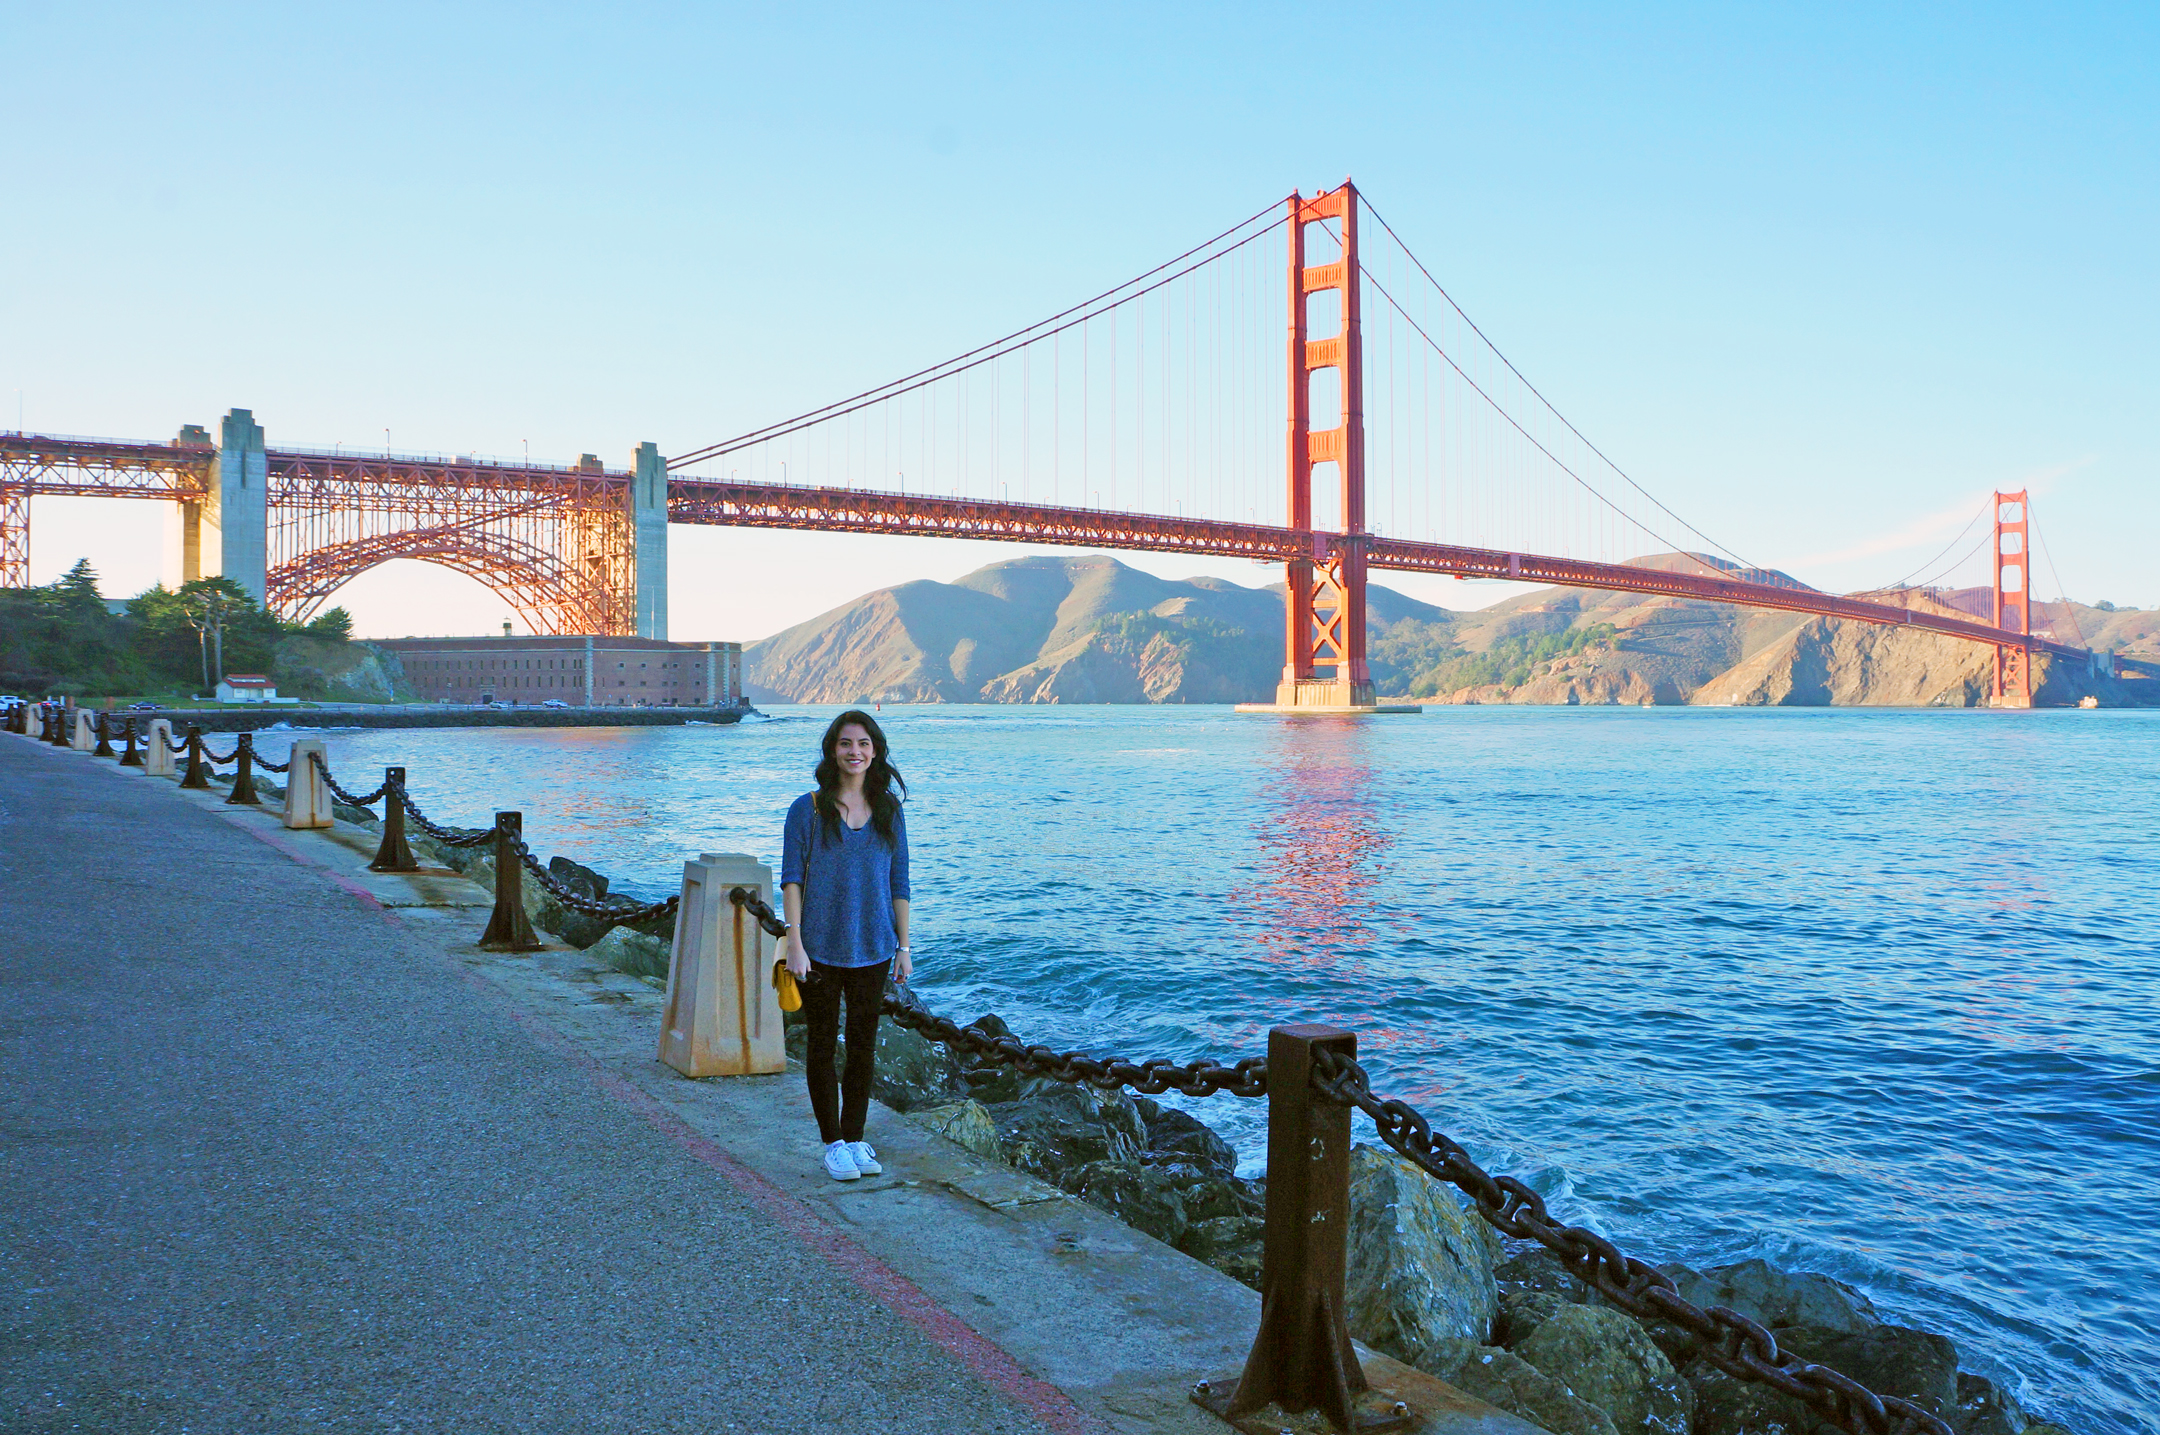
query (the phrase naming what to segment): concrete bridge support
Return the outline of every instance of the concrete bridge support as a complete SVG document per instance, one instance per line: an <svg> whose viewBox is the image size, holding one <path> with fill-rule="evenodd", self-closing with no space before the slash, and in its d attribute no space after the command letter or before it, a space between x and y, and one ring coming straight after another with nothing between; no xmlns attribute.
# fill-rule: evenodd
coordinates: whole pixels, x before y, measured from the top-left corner
<svg viewBox="0 0 2160 1435"><path fill-rule="evenodd" d="M267 465L263 427L253 420L251 410L233 409L222 421L218 446L210 467L207 495L199 501L183 501L178 505L176 533L168 529L167 559L176 585L204 577L230 576L258 603L266 602L268 558L267 541ZM208 437L192 425L175 440L176 445Z"/></svg>
<svg viewBox="0 0 2160 1435"><path fill-rule="evenodd" d="M635 635L665 640L668 635L667 583L667 470L655 443L645 441L635 452L630 498L634 532Z"/></svg>

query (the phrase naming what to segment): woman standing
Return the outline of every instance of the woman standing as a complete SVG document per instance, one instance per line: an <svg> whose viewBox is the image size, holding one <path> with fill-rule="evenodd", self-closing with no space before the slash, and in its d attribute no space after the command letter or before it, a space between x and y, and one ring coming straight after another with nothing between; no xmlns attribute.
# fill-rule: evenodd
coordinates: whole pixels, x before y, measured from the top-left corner
<svg viewBox="0 0 2160 1435"><path fill-rule="evenodd" d="M881 1172L874 1150L863 1138L873 1072L876 1032L888 970L904 983L912 975L908 937L910 894L907 838L902 805L907 786L889 762L886 737L872 716L852 709L835 718L824 733L815 790L796 799L786 817L781 878L789 935L783 943L788 966L803 985L803 1012L808 1026L807 1085L824 1148L823 1167L837 1181ZM844 1075L835 1076L834 1061L844 1003L847 1052Z"/></svg>

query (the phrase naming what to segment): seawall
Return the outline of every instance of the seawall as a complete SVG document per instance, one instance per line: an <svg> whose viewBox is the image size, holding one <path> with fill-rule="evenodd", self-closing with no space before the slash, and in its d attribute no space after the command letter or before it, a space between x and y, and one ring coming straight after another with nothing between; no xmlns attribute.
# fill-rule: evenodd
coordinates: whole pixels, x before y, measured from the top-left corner
<svg viewBox="0 0 2160 1435"><path fill-rule="evenodd" d="M544 728L721 725L737 723L756 710L748 707L690 708L577 707L560 709L531 707L516 708L319 706L297 708L281 707L258 709L177 709L115 715L170 719L178 731L193 723L207 732L259 731L279 723L298 728L487 728L520 727Z"/></svg>

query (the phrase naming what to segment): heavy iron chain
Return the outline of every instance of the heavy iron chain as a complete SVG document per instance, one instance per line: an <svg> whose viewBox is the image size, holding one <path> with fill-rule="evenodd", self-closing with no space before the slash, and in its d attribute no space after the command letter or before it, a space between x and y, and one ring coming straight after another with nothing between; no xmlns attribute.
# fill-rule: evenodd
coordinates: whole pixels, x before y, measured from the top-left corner
<svg viewBox="0 0 2160 1435"><path fill-rule="evenodd" d="M290 767L290 762L280 764L272 762L255 750L251 733L243 733L240 739L248 744L252 754L254 765L267 771L280 774L286 773Z"/></svg>
<svg viewBox="0 0 2160 1435"><path fill-rule="evenodd" d="M203 742L200 747L201 756L213 766L222 766L236 761L241 746L237 743L232 751L221 756L217 754L208 746L207 742Z"/></svg>
<svg viewBox="0 0 2160 1435"><path fill-rule="evenodd" d="M1431 1175L1464 1191L1487 1222L1510 1237L1535 1240L1555 1255L1562 1266L1630 1316L1666 1320L1699 1337L1701 1357L1726 1374L1768 1386L1811 1406L1853 1435L1952 1435L1948 1425L1909 1400L1878 1394L1834 1370L1781 1351L1769 1330L1726 1306L1703 1310L1680 1297L1671 1278L1584 1228L1562 1225L1549 1216L1542 1196L1517 1178L1491 1176L1460 1146L1405 1102L1375 1097L1365 1068L1342 1053L1315 1051L1312 1087L1323 1095L1371 1116L1384 1142Z"/></svg>
<svg viewBox="0 0 2160 1435"><path fill-rule="evenodd" d="M330 771L322 753L310 751L309 757L311 764L322 776L336 798L357 809L369 807L390 793L391 785L387 779L372 793L361 796L354 795L340 785Z"/></svg>
<svg viewBox="0 0 2160 1435"><path fill-rule="evenodd" d="M494 840L497 831L493 826L483 829L464 829L441 826L433 822L417 807L401 783L386 782L385 786L415 824L428 836L443 845L458 848L476 848Z"/></svg>
<svg viewBox="0 0 2160 1435"><path fill-rule="evenodd" d="M512 844L522 864L541 886L567 908L589 915L608 918L619 924L634 924L675 913L681 903L679 894L648 904L626 904L586 897L565 885L533 856L528 846L520 839Z"/></svg>
<svg viewBox="0 0 2160 1435"><path fill-rule="evenodd" d="M1383 1141L1429 1174L1464 1191L1487 1222L1508 1236L1536 1241L1555 1255L1562 1266L1620 1310L1639 1318L1666 1320L1698 1337L1700 1357L1727 1374L1770 1387L1817 1409L1852 1435L1953 1435L1948 1424L1907 1399L1879 1395L1835 1370L1780 1350L1771 1331L1729 1307L1700 1308L1680 1297L1671 1278L1585 1228L1561 1225L1549 1215L1542 1196L1517 1178L1488 1174L1464 1149L1404 1101L1375 1097L1363 1065L1336 1052L1315 1052L1314 1090L1371 1117ZM1221 1093L1256 1099L1268 1092L1267 1060L1256 1056L1227 1067L1208 1058L1180 1064L1163 1057L1139 1062L1057 1050L957 1024L931 1012L903 985L882 1003L885 1015L941 1044L1033 1075L1108 1090L1127 1088L1152 1096L1175 1090L1196 1098ZM519 840L512 843L522 863L549 892L571 909L624 922L642 921L676 910L680 897L633 908L589 899L561 884ZM427 820L400 785L388 781L366 799L355 799L332 779L319 754L310 754L336 795L357 807L389 794L425 832L448 845L474 848L496 837L495 828L459 832ZM737 886L729 896L772 936L785 937L790 926L751 888Z"/></svg>
<svg viewBox="0 0 2160 1435"><path fill-rule="evenodd" d="M1100 1058L1079 1052L1063 1052L954 1023L929 1011L904 984L898 997L886 996L882 1008L894 1021L958 1051L989 1059L1032 1075L1109 1090L1127 1087L1150 1096L1176 1090L1196 1098L1222 1093L1254 1098L1267 1095L1267 1065L1265 1057L1248 1058L1228 1067L1207 1058L1182 1064L1163 1057L1137 1062L1115 1057ZM730 891L731 901L755 915L765 931L783 937L790 928L751 888L737 887Z"/></svg>

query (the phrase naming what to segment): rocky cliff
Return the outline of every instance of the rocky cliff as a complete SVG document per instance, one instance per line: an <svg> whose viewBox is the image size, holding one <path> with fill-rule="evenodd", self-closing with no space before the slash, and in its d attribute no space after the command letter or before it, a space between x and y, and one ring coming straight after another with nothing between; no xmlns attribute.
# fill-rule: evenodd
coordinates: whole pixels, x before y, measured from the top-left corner
<svg viewBox="0 0 2160 1435"><path fill-rule="evenodd" d="M414 701L416 696L407 683L402 662L394 653L369 643L296 635L279 638L274 651L270 674L281 695L320 701L355 702Z"/></svg>

